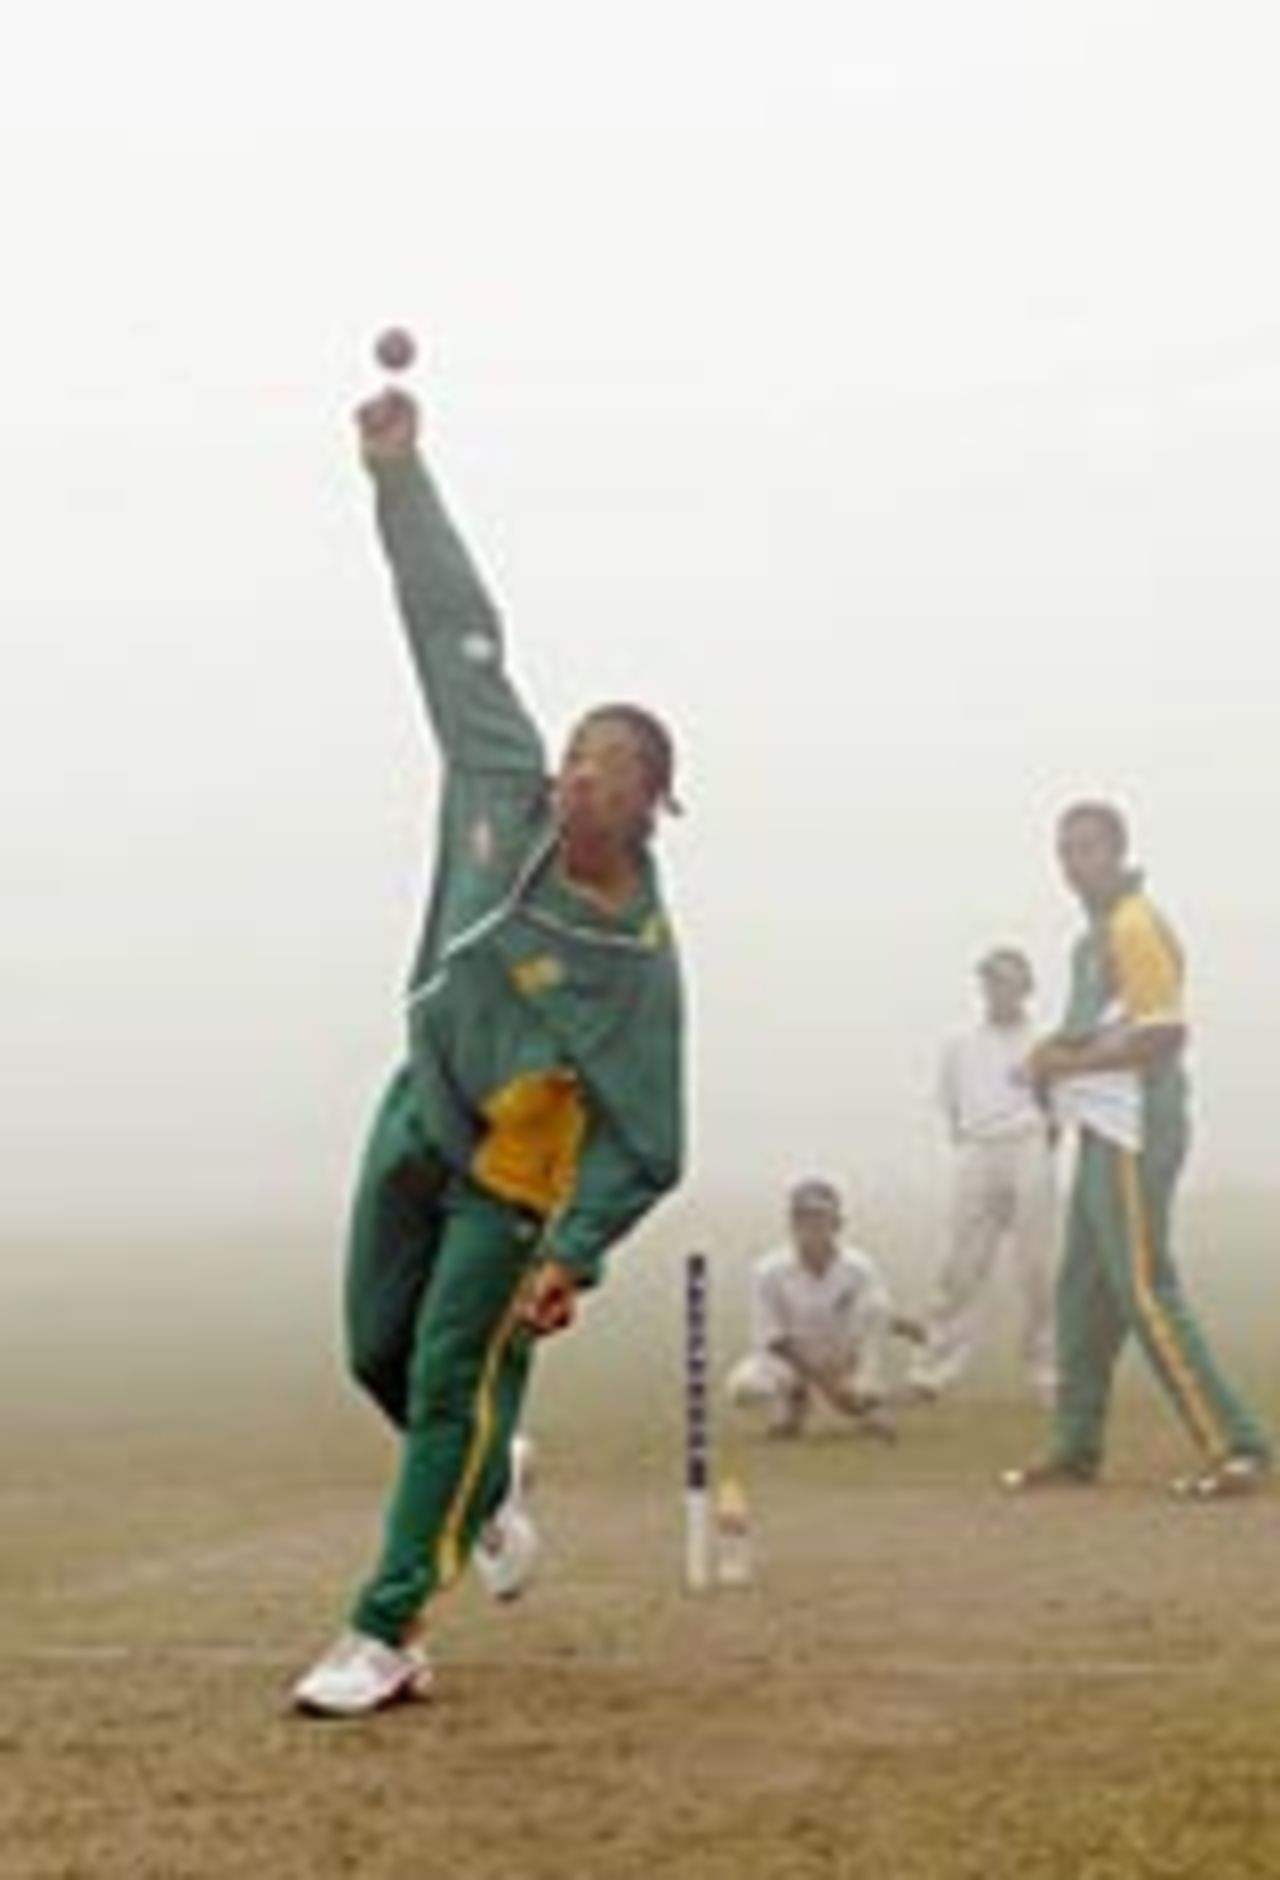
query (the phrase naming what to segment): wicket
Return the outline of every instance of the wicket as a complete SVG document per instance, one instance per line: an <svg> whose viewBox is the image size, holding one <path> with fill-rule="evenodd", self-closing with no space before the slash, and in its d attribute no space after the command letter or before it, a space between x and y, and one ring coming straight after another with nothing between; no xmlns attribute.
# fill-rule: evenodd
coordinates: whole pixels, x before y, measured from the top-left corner
<svg viewBox="0 0 1280 1880"><path fill-rule="evenodd" d="M687 1255L685 1274L685 1439L686 1585L693 1592L708 1590L713 1580L713 1530L709 1483L710 1419L708 1385L708 1263L706 1254L695 1252Z"/></svg>

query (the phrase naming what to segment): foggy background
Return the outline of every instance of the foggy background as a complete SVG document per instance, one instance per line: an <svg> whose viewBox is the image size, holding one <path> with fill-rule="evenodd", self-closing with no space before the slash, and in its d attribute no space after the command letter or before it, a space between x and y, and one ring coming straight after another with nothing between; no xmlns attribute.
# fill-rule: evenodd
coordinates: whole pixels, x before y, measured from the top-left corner
<svg viewBox="0 0 1280 1880"><path fill-rule="evenodd" d="M368 343L392 319L419 332L429 454L505 611L515 671L555 743L584 703L621 694L652 702L676 727L687 816L662 838L692 988L692 1175L676 1219L714 1237L720 1195L826 1169L874 1208L901 1189L935 1193L946 1162L930 1101L938 1048L973 1012L972 960L994 939L1027 944L1052 1018L1076 916L1052 865L1051 822L1065 799L1102 792L1126 806L1155 891L1190 945L1200 1185L1267 1185L1280 1092L1274 1004L1280 873L1274 863L1280 262L1274 231L1277 22L1265 6L909 0L899 5L366 5L355 23L230 3L208 19L129 1L29 13L0 85L2 611L8 650L3 716L3 1238L12 1262L59 1240L114 1261L130 1242L338 1231L360 1133L400 1044L398 1000L426 881L435 777L350 438L349 407L375 384Z"/></svg>

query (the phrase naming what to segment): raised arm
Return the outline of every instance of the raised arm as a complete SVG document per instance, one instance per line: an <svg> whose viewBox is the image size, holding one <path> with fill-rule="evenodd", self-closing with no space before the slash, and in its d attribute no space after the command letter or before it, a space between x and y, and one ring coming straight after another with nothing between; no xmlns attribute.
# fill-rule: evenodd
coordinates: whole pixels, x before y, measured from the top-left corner
<svg viewBox="0 0 1280 1880"><path fill-rule="evenodd" d="M358 408L357 419L362 456L375 485L377 520L427 710L447 764L474 770L543 773L546 764L541 738L505 672L502 622L420 456L418 408L405 391L389 390Z"/></svg>

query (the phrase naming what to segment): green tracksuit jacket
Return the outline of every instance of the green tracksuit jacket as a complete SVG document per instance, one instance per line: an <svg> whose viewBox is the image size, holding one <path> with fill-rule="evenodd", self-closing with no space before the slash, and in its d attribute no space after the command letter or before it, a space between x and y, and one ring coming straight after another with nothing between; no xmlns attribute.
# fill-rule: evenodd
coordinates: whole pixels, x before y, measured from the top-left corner
<svg viewBox="0 0 1280 1880"><path fill-rule="evenodd" d="M475 1172L505 1097L522 1080L565 1069L580 1083L586 1126L546 1230L544 1246L588 1284L598 1278L606 1252L679 1177L682 1159L681 998L676 954L652 862L646 857L642 892L623 920L608 918L558 884L550 863L552 844L544 747L505 673L500 622L424 470L415 462L379 473L378 515L423 692L445 761L435 879L409 991L409 1041L413 1088L426 1136L451 1169Z"/></svg>

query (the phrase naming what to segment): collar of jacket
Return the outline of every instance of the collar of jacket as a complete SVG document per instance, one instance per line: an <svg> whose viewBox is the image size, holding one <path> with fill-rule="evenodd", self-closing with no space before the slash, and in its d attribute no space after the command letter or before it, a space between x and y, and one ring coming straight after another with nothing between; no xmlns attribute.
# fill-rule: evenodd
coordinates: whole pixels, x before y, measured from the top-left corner
<svg viewBox="0 0 1280 1880"><path fill-rule="evenodd" d="M593 920L585 906L582 919L531 904L529 898L533 886L553 858L559 843L554 825L539 834L506 893L492 907L448 943L431 975L408 988L404 1004L410 1010L434 993L441 984L452 961L490 936L518 910L526 919L562 937L609 952L644 954L654 951L653 929L655 918L665 933L652 859L646 852L642 859L642 893L645 918L640 931L632 931L608 922L603 914Z"/></svg>

